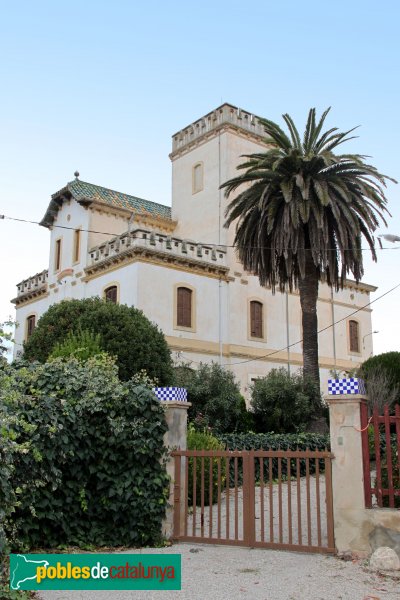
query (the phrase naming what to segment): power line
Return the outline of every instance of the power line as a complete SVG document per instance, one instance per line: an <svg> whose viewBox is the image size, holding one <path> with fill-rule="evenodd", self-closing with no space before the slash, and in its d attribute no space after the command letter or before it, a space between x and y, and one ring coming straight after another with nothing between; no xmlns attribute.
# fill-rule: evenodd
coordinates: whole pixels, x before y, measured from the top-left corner
<svg viewBox="0 0 400 600"><path fill-rule="evenodd" d="M8 220L30 224L41 225L40 222L26 219L16 218L0 214L0 220ZM235 244L229 245L220 243L193 241L192 243L202 246L213 246L223 248L235 248ZM123 234L87 229L79 228L79 231L114 237L117 237ZM57 228L76 231L77 228L69 226L56 225L52 225L53 228ZM379 250L396 250L400 249L400 246L395 246L385 247L381 246L375 248ZM273 248L262 246L249 246L249 248L256 248L268 250L273 250ZM361 248L361 251L370 251L370 247L366 248ZM354 249L352 248L343 248L344 251ZM327 250L337 250L337 248L327 248ZM188 243L191 243L191 240L184 240ZM285 250L291 250L291 248L285 248Z"/></svg>
<svg viewBox="0 0 400 600"><path fill-rule="evenodd" d="M373 300L359 308L355 310L347 316L340 319L317 331L317 335L331 328L368 307L379 300L391 293L400 287L400 282L398 284ZM291 344L277 350L268 353L262 356L226 364L225 366L230 366L244 364L264 359L289 349L303 342L303 338ZM180 351L191 350L187 347L185 348L181 348ZM188 359L197 364L201 362L190 359Z"/></svg>

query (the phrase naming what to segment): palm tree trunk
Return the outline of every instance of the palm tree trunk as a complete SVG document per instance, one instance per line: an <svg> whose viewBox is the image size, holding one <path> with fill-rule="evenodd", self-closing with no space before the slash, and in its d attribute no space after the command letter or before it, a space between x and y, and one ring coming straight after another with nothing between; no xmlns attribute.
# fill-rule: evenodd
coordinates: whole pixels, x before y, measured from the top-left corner
<svg viewBox="0 0 400 600"><path fill-rule="evenodd" d="M318 289L319 283L317 269L315 266L310 253L306 253L310 255L306 259L305 279L300 279L298 283L302 313L303 341L303 373L305 377L311 377L320 387L320 378L318 356L318 328L317 309Z"/></svg>

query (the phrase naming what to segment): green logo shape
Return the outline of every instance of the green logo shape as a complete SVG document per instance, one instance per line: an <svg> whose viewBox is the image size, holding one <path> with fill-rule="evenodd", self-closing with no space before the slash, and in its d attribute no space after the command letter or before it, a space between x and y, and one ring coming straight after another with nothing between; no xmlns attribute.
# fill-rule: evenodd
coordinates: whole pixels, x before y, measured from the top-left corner
<svg viewBox="0 0 400 600"><path fill-rule="evenodd" d="M10 590L181 590L181 554L143 554L139 553L125 554L102 554L10 554Z"/></svg>

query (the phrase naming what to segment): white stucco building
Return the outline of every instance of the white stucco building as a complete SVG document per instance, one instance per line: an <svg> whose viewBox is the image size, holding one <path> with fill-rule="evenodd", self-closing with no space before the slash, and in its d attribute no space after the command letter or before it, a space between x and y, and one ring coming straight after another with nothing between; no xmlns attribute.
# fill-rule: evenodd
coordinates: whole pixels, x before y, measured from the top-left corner
<svg viewBox="0 0 400 600"><path fill-rule="evenodd" d="M172 138L172 208L75 179L53 195L41 224L50 230L49 264L43 271L19 283L16 304L16 353L20 349L40 317L51 304L65 299L98 296L139 308L163 330L175 361L191 364L194 368L201 361L217 361L233 370L245 391L252 379L263 376L273 367L284 366L294 370L302 366L301 327L301 312L298 293L277 294L259 286L257 277L245 272L237 260L232 246L235 231L223 228L226 201L219 185L234 176L242 155L265 149L264 130L257 117L225 104L178 132ZM372 354L371 309L367 305L375 286L349 281L343 291L334 294L327 285L320 285L318 308L319 329L328 328L319 334L321 381L324 388L331 369L343 370L355 367Z"/></svg>

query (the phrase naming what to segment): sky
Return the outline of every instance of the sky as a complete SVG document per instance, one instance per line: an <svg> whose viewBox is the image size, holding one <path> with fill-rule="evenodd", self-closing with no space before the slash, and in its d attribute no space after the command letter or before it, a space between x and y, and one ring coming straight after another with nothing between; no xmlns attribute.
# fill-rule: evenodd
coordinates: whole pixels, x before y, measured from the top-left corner
<svg viewBox="0 0 400 600"><path fill-rule="evenodd" d="M332 106L327 125L345 130L360 124L359 137L342 147L343 151L365 153L380 171L400 180L400 124L398 108L400 85L400 55L399 40L400 4L395 0L339 0L335 2L255 0L247 4L233 0L190 2L185 1L85 0L0 2L0 215L39 222L45 213L51 194L62 188L78 169L81 179L157 202L171 205L171 135L226 101L255 114L282 123L281 114L288 112L302 131L310 106L320 112ZM0 322L15 312L10 300L16 296L16 283L48 267L49 232L38 225L0 219L1 260L0 265ZM400 349L399 287L380 300L380 296L400 283L400 247L386 242L387 249L378 251L378 264L373 263L365 251L365 282L378 286L373 307L374 353ZM400 186L392 184L387 188L388 208L392 216L377 233L400 234Z"/></svg>

